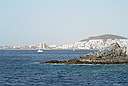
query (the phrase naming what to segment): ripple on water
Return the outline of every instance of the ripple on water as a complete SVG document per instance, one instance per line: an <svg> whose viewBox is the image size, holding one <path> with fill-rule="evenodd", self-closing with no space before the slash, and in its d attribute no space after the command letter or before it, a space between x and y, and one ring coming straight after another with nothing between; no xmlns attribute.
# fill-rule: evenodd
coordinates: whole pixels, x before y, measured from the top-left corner
<svg viewBox="0 0 128 86"><path fill-rule="evenodd" d="M19 51L14 53L14 50L13 52L13 56L10 56L11 53L9 51L9 55L6 51L6 57L5 55L3 56L0 50L0 86L128 86L128 65L123 64L119 65L118 64L110 65L94 65L86 64L88 65L82 64L83 65L80 64L64 65L53 64L55 65L47 64L39 64L38 62L41 60L45 61L47 60L56 59L58 58L62 60L71 57L76 57L80 55L82 54L72 54L68 55L67 53L65 54L59 54L51 55L47 53L48 54L38 54L33 51L32 52L28 51L22 52L20 53Z"/></svg>

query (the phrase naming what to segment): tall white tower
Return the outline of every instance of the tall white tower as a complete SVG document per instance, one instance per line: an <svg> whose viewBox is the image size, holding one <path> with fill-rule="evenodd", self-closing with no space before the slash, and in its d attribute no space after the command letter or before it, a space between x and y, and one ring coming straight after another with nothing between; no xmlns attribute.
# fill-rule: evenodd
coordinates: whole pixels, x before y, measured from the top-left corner
<svg viewBox="0 0 128 86"><path fill-rule="evenodd" d="M39 43L39 48L42 49L47 49L47 47L46 43Z"/></svg>

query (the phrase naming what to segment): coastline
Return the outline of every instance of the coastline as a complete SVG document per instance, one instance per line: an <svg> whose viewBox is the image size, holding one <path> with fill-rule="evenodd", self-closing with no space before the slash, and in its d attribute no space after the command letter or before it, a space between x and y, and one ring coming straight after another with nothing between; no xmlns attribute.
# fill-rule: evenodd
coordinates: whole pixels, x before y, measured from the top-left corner
<svg viewBox="0 0 128 86"><path fill-rule="evenodd" d="M58 61L53 60L51 61L44 62L44 63L51 64L128 64L128 60L122 61L105 61L101 60L97 61L99 60L96 61L94 60L90 62L88 61L84 61L76 60L72 59L72 60Z"/></svg>
<svg viewBox="0 0 128 86"><path fill-rule="evenodd" d="M55 60L53 60L45 62L43 63L54 64L128 64L128 58L127 49L125 47L121 47L118 43L113 43L112 45L111 43L111 47L110 45L108 49L108 47L104 50L95 52L92 56L91 54L89 55L84 56L78 58L80 59L73 59L61 61Z"/></svg>

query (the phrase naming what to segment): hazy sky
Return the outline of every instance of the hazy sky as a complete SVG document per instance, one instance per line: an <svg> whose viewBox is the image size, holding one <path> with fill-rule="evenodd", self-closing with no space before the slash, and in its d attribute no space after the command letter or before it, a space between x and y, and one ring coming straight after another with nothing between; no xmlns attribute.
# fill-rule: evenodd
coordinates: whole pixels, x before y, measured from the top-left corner
<svg viewBox="0 0 128 86"><path fill-rule="evenodd" d="M0 44L4 44L23 43L29 43L29 42L33 43L38 42L45 42L51 44L57 43L61 43L75 41L85 38L89 37L88 36L104 34L106 33L124 36L128 38L128 0L0 0Z"/></svg>

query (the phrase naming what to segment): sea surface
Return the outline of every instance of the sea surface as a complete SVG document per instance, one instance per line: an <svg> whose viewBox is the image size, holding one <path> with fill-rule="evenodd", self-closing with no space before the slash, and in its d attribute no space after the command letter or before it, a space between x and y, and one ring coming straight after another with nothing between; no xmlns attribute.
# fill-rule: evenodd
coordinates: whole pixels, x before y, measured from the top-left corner
<svg viewBox="0 0 128 86"><path fill-rule="evenodd" d="M44 64L40 64L40 62L43 62L51 60L63 60L75 58L79 58L79 57L87 54L93 51L82 50L78 50L74 51L70 50L59 50L61 51L49 50L45 51L42 53L37 53L37 51L33 50L0 50L0 86L128 86L128 65L124 64L120 64L98 65L90 64L86 65L77 65L73 64L65 65L60 65Z"/></svg>

